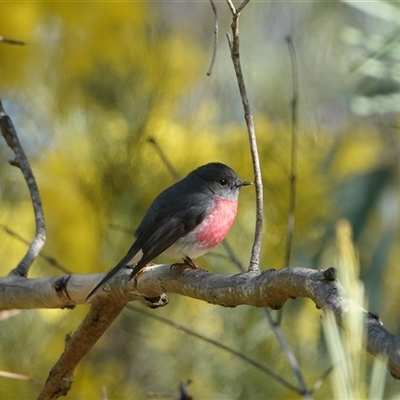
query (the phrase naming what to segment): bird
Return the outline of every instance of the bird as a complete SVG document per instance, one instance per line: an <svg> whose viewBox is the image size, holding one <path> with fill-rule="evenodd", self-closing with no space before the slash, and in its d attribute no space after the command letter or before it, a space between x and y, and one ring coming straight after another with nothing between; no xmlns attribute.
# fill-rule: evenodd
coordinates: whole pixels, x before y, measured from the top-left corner
<svg viewBox="0 0 400 400"><path fill-rule="evenodd" d="M242 186L252 185L251 181L242 181L229 166L218 162L212 162L201 166L189 173L186 177L172 185L160 193L151 204L134 234L136 239L126 254L116 266L108 272L89 294L85 302L90 302L98 293L104 285L108 281L122 269L135 263L129 279L131 279L149 263L162 253L172 258L182 258L186 266L195 269L199 267L192 261L208 252L223 240L233 224L237 214L239 190Z"/></svg>

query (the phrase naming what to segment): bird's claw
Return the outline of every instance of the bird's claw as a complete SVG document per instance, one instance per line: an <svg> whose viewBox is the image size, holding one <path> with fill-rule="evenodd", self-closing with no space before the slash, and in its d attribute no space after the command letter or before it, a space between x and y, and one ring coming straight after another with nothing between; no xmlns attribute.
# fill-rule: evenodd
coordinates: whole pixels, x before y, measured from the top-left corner
<svg viewBox="0 0 400 400"><path fill-rule="evenodd" d="M187 257L186 257L184 258L183 259L184 263L175 263L171 265L171 269L175 267L185 267L183 271L183 274L185 274L193 270L204 270L196 264L195 264L191 258Z"/></svg>

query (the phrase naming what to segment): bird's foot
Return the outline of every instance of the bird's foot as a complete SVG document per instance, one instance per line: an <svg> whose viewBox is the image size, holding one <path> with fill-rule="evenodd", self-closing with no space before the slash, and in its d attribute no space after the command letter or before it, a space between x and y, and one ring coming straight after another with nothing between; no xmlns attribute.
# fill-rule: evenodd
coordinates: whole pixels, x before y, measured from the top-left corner
<svg viewBox="0 0 400 400"><path fill-rule="evenodd" d="M183 258L184 263L183 264L188 266L193 269L202 269L189 257L187 256Z"/></svg>
<svg viewBox="0 0 400 400"><path fill-rule="evenodd" d="M181 263L175 263L171 265L171 269L174 267L185 267L183 271L184 274L192 270L204 270L196 264L194 262L190 257L184 257L183 260L185 262Z"/></svg>

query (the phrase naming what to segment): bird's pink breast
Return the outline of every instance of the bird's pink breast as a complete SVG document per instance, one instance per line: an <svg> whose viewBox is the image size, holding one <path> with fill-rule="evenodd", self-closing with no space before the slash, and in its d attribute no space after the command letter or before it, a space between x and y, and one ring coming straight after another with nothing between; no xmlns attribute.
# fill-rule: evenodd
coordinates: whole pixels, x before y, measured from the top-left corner
<svg viewBox="0 0 400 400"><path fill-rule="evenodd" d="M211 212L195 230L196 239L204 249L211 249L220 243L225 237L232 225L236 217L238 204L237 200L228 200L217 198L215 207Z"/></svg>

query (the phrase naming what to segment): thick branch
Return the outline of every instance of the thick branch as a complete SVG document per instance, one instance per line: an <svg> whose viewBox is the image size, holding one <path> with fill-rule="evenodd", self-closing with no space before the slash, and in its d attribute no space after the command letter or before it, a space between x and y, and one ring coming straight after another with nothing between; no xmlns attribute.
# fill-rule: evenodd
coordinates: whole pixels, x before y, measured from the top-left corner
<svg viewBox="0 0 400 400"><path fill-rule="evenodd" d="M382 355L388 358L388 368L395 378L400 379L400 339L388 332L376 316L366 312L346 297L340 284L336 281L333 268L323 271L300 268L283 269L278 271L271 269L258 274L254 273L242 273L230 275L218 275L200 270L184 270L180 267L171 268L170 264L146 267L137 279L127 280L130 273L129 267L115 278L97 297L115 304L132 300L140 300L151 307L162 306L166 304L164 293L175 293L205 301L209 303L229 307L248 305L278 309L289 299L300 297L310 298L319 309L333 311L339 323L341 323L343 314L350 312L365 312L366 328L368 333L367 350L374 355ZM0 280L0 309L23 308L60 308L83 304L88 293L104 275L73 275L47 279L24 279L10 276ZM107 319L107 315L102 313L102 318Z"/></svg>
<svg viewBox="0 0 400 400"><path fill-rule="evenodd" d="M8 145L13 151L16 158L9 163L19 168L22 172L29 189L33 205L36 224L36 232L35 237L31 243L26 254L15 269L10 274L27 277L29 269L33 262L40 252L46 240L46 234L43 210L39 190L28 160L18 138L18 136L10 117L6 114L0 100L0 125L2 134Z"/></svg>
<svg viewBox="0 0 400 400"><path fill-rule="evenodd" d="M38 399L43 400L55 399L68 393L73 382L73 374L76 367L84 356L86 355L105 331L120 313L126 305L126 301L112 302L102 299L96 299L96 303L92 305L87 315L75 333L71 336L66 337L64 352L51 371L44 387Z"/></svg>

